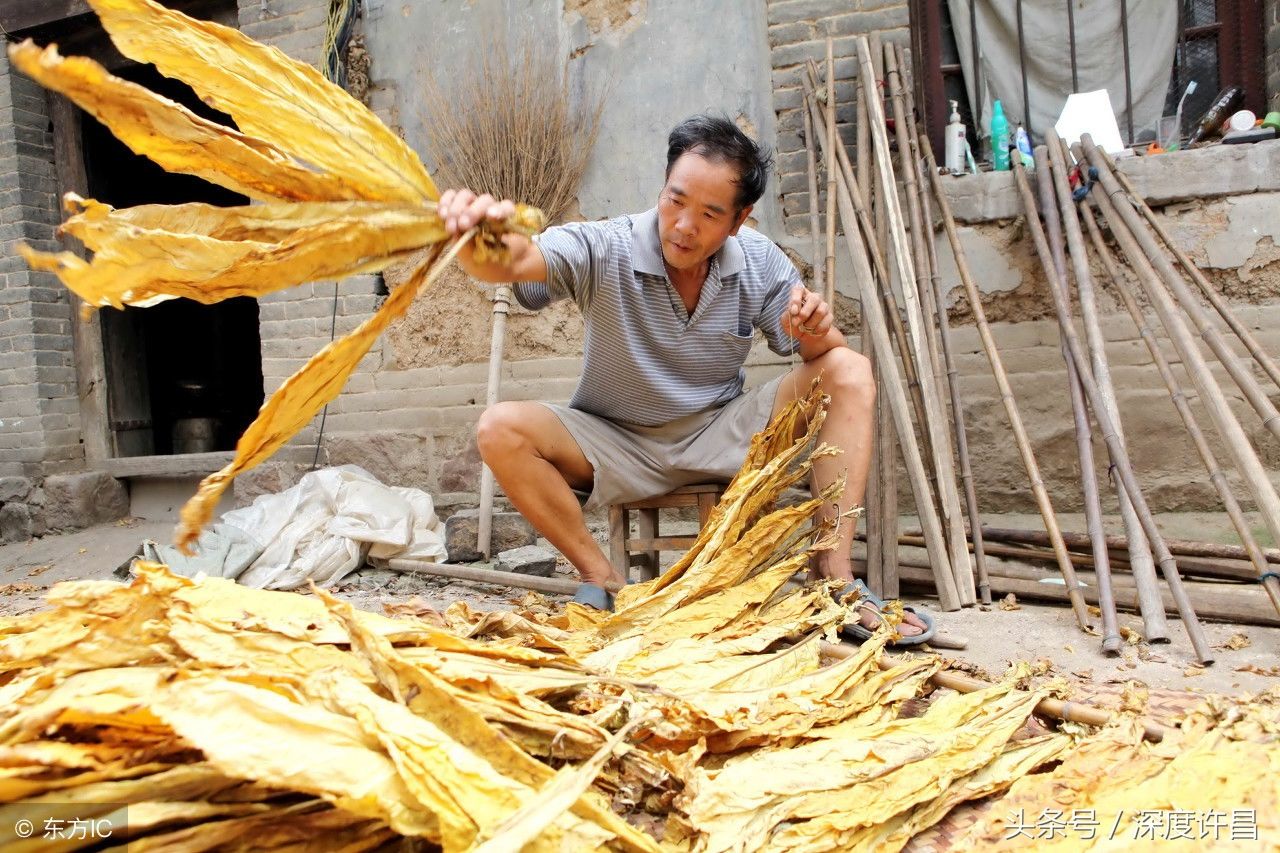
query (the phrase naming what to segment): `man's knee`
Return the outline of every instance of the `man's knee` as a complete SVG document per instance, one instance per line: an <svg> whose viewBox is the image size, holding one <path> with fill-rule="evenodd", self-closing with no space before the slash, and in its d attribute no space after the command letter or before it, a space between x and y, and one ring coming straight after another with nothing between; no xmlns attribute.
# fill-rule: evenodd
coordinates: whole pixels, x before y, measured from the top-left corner
<svg viewBox="0 0 1280 853"><path fill-rule="evenodd" d="M836 347L819 357L827 363L822 364L823 372L823 383L827 388L827 393L835 396L839 396L864 405L874 401L876 390L874 377L869 359L860 353L847 347Z"/></svg>
<svg viewBox="0 0 1280 853"><path fill-rule="evenodd" d="M490 406L482 414L476 426L477 447L483 460L492 468L495 461L531 446L525 427L529 419L523 414L524 404L516 401L503 401Z"/></svg>

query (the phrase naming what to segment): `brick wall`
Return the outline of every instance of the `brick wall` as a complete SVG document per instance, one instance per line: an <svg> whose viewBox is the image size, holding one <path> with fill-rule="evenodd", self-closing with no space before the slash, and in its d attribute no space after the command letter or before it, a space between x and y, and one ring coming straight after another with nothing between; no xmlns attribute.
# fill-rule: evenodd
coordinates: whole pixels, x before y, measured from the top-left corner
<svg viewBox="0 0 1280 853"><path fill-rule="evenodd" d="M838 4L825 0L768 0L768 33L773 71L774 103L777 120L777 160L786 232L794 237L809 233L809 200L803 123L801 77L808 57L824 65L827 37L832 36L836 76L837 128L847 145L853 145L856 74L855 37L879 32L883 40L909 44L908 7L905 0L851 0ZM825 210L825 201L820 201L819 210Z"/></svg>
<svg viewBox="0 0 1280 853"><path fill-rule="evenodd" d="M27 77L10 71L7 55L0 54L0 474L33 478L82 465L83 456L71 330L72 312L66 289L50 274L31 271L16 250L21 243L46 252L63 249L53 234L60 218L56 200L57 186L53 163L52 136L45 91Z"/></svg>
<svg viewBox="0 0 1280 853"><path fill-rule="evenodd" d="M1280 0L1267 0L1264 13L1264 20L1266 28L1265 46L1266 52L1266 85L1269 111L1280 110Z"/></svg>

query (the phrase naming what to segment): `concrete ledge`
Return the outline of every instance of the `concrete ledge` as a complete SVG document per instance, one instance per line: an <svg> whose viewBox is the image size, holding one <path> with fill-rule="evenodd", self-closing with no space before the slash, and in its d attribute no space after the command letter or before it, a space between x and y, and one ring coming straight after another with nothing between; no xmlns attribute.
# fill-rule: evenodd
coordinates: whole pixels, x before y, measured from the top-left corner
<svg viewBox="0 0 1280 853"><path fill-rule="evenodd" d="M1248 145L1220 145L1150 157L1128 157L1117 161L1117 169L1131 178L1150 205L1159 206L1186 200L1263 192L1280 191L1280 139ZM1023 214L1012 172L985 172L980 174L944 178L942 182L957 221L972 223L1014 218Z"/></svg>
<svg viewBox="0 0 1280 853"><path fill-rule="evenodd" d="M115 478L140 477L168 477L179 478L216 472L231 462L234 457L234 451L224 451L207 453L127 457L104 460L98 466Z"/></svg>

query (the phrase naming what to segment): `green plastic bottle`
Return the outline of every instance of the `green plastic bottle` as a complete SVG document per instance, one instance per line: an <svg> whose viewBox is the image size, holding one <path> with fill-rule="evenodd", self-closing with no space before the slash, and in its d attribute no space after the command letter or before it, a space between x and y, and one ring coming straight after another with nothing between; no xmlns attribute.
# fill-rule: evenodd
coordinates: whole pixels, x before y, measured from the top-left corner
<svg viewBox="0 0 1280 853"><path fill-rule="evenodd" d="M993 168L998 171L1007 171L1011 169L1009 146L1008 123L1004 113L1001 101L997 99L993 105L993 113L990 123Z"/></svg>

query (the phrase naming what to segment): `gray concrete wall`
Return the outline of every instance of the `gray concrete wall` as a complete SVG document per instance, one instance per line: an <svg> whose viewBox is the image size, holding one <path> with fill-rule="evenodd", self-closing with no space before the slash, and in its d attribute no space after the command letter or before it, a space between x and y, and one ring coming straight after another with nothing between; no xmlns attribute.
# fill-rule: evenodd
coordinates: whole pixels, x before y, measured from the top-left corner
<svg viewBox="0 0 1280 853"><path fill-rule="evenodd" d="M1266 61L1266 81L1268 101L1268 110L1273 111L1280 110L1280 0L1265 0L1264 14Z"/></svg>

